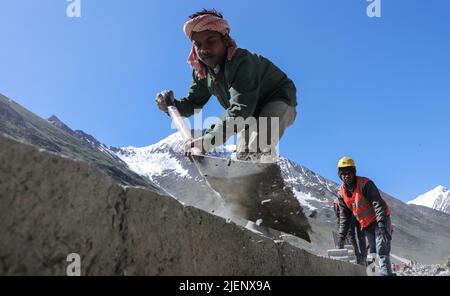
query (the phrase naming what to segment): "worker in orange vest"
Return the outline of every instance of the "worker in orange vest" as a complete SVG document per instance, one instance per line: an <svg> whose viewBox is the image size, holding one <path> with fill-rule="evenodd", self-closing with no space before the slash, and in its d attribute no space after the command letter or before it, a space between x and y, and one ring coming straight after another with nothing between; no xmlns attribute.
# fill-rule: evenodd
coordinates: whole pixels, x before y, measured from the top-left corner
<svg viewBox="0 0 450 296"><path fill-rule="evenodd" d="M391 239L391 232L390 209L382 198L379 191L373 182L367 178L356 175L356 167L352 158L344 157L338 161L338 174L343 183L340 188L340 193L338 197L340 213L339 214L339 238L338 247L343 248L353 217L358 221L368 240L369 248L377 253L379 258L380 270L381 275L393 275L390 259Z"/></svg>

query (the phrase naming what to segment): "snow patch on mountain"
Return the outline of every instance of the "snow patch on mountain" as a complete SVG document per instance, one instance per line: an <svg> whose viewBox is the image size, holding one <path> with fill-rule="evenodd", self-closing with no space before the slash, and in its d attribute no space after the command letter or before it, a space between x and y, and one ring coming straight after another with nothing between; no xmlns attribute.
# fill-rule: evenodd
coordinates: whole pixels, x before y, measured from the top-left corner
<svg viewBox="0 0 450 296"><path fill-rule="evenodd" d="M151 153L149 147L138 148L134 147L128 147L126 148L122 148L125 153L117 153L116 155L126 163L127 163L131 170L139 174L147 177L153 181L157 181L153 177L173 173L181 177L189 177L188 170L184 169L180 162L173 158L170 153L165 152L159 153Z"/></svg>
<svg viewBox="0 0 450 296"><path fill-rule="evenodd" d="M145 147L135 147L131 146L119 148L112 148L118 157L128 164L131 170L150 179L155 182L157 181L155 177L171 174L175 174L179 177L191 178L188 171L177 158L173 157L174 154L183 154L183 142L179 133L176 133L155 144Z"/></svg>
<svg viewBox="0 0 450 296"><path fill-rule="evenodd" d="M419 196L413 200L409 201L408 204L412 204L419 205L431 208L440 211L450 214L450 190L441 185L440 185L432 190Z"/></svg>
<svg viewBox="0 0 450 296"><path fill-rule="evenodd" d="M310 211L317 210L318 209L309 203L310 202L307 202L312 200L321 202L322 201L310 195L311 194L306 194L302 192L298 191L294 188L292 189L295 196L302 206L307 207Z"/></svg>
<svg viewBox="0 0 450 296"><path fill-rule="evenodd" d="M153 182L158 183L158 177L165 176L172 174L181 177L191 179L193 178L197 181L201 181L199 178L191 175L186 165L187 157L184 156L184 142L180 133L176 132L155 144L145 147L137 147L131 146L119 148L111 147L112 151L122 160L127 163L131 170L139 174L150 178ZM227 145L219 147L212 152L211 155L227 158L228 157L235 158L236 145Z"/></svg>

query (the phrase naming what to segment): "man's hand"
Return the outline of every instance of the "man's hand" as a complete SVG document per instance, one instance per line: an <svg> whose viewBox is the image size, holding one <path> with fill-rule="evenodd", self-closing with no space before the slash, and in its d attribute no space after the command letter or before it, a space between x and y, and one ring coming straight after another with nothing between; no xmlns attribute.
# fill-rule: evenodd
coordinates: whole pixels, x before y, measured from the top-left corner
<svg viewBox="0 0 450 296"><path fill-rule="evenodd" d="M203 141L203 137L198 137L200 138L193 139L186 142L184 146L185 154L191 161L193 161L192 156L194 154L205 154L206 152L204 149Z"/></svg>
<svg viewBox="0 0 450 296"><path fill-rule="evenodd" d="M165 104L164 96L167 92L168 97L173 103L175 100L174 95L172 90L168 90L170 91L162 91L158 93L157 94L155 100L156 103L160 110L161 110L166 113L168 112L168 107L166 103Z"/></svg>
<svg viewBox="0 0 450 296"><path fill-rule="evenodd" d="M381 222L378 223L379 232L381 239L384 243L385 243L389 242L392 238L390 233L385 224Z"/></svg>

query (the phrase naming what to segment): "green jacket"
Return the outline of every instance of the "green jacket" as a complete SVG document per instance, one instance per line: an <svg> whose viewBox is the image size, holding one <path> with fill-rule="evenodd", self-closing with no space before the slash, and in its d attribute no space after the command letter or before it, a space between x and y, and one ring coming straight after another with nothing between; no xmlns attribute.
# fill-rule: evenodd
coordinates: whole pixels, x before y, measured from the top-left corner
<svg viewBox="0 0 450 296"><path fill-rule="evenodd" d="M250 52L244 49L238 48L231 61L226 61L223 67L216 76L215 82L210 71L205 79L198 79L194 72L191 86L187 97L180 100L176 100L175 104L182 116L189 117L194 113L194 109L200 109L206 104L212 95L216 96L221 104L226 110L218 122L205 132L205 139L209 137L209 140L219 137L223 137L223 144L227 139L224 134L224 130L227 128L227 118L231 118L242 117L244 120L251 116L257 117L262 109L267 103L272 101L281 100L294 107L297 105L296 92L296 88L292 80L269 60L259 55ZM207 147L208 150L214 147ZM212 143L216 143L213 139Z"/></svg>

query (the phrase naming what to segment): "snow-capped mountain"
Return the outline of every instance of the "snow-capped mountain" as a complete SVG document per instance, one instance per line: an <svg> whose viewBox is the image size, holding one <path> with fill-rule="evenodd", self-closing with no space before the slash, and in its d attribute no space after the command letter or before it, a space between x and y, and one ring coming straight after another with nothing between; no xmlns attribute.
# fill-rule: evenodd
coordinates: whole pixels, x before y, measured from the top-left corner
<svg viewBox="0 0 450 296"><path fill-rule="evenodd" d="M431 208L445 213L450 214L450 190L440 185L432 190L419 196L413 200L409 201L408 204L412 204L419 205Z"/></svg>
<svg viewBox="0 0 450 296"><path fill-rule="evenodd" d="M191 178L189 171L186 167L186 159L175 156L179 154L181 155L183 150L181 136L177 133L176 133L155 144L145 147L137 148L132 146L120 148L111 148L116 154L120 158L127 163L132 170L141 175L145 176L154 181L162 177L169 175L173 175L182 178Z"/></svg>

